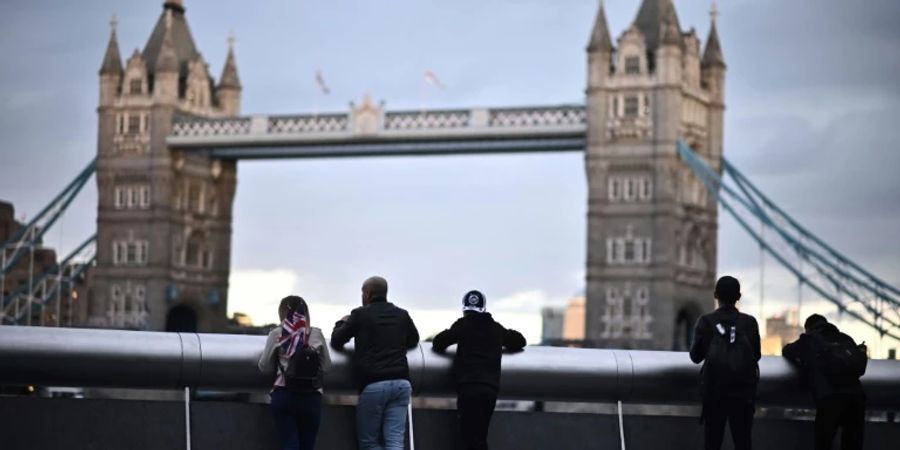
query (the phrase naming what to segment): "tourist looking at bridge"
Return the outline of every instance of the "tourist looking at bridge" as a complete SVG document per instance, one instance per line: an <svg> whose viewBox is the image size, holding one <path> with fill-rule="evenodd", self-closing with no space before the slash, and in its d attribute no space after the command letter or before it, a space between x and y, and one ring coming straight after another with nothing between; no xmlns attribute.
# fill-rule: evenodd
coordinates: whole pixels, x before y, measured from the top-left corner
<svg viewBox="0 0 900 450"><path fill-rule="evenodd" d="M490 313L486 312L486 299L481 292L474 290L467 293L463 298L463 317L454 322L452 326L436 335L432 344L432 350L443 354L450 345L457 344L452 371L457 393L457 413L462 441L468 450L488 450L487 438L490 422L495 407L500 384L501 358L503 350L512 352L521 351L526 344L525 338L517 331L505 328L493 319Z"/></svg>
<svg viewBox="0 0 900 450"><path fill-rule="evenodd" d="M724 275L716 283L714 294L720 307L716 311L701 316L696 325L693 344L690 350L690 358L695 363L705 362L701 371L702 419L705 425L705 450L720 450L723 439L726 420L730 426L735 450L750 450L752 446L752 425L755 408L756 389L759 378L758 362L761 358L760 336L757 322L752 316L738 312L736 302L741 298L740 285L737 279Z"/></svg>
<svg viewBox="0 0 900 450"><path fill-rule="evenodd" d="M350 339L354 339L354 349L351 359L354 380L360 392L356 412L357 439L361 450L402 450L404 446L404 437L407 409L410 403L411 389L406 352L419 344L419 334L407 311L387 301L388 285L383 277L371 277L362 284L362 305L336 323L331 336L331 347L340 351Z"/></svg>
<svg viewBox="0 0 900 450"><path fill-rule="evenodd" d="M807 387L812 393L816 407L815 427L815 450L831 450L837 430L841 428L841 450L861 450L863 445L866 397L859 379L865 374L868 356L865 344L857 345L849 335L845 334L819 314L813 314L807 318L804 324L805 332L794 342L786 345L781 352L783 356L798 367Z"/></svg>
<svg viewBox="0 0 900 450"><path fill-rule="evenodd" d="M276 375L271 395L271 407L274 419L284 450L313 450L320 425L324 374L329 368L331 363L328 349L322 332L319 328L311 327L309 309L304 299L298 296L288 296L281 300L278 310L281 326L273 329L269 334L258 364L260 371Z"/></svg>

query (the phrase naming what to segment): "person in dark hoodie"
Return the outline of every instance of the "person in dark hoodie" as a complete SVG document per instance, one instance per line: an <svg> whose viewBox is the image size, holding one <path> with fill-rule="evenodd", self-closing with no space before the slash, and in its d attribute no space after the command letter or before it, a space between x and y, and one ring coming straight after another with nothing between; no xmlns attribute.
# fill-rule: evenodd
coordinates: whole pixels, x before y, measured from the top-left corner
<svg viewBox="0 0 900 450"><path fill-rule="evenodd" d="M823 316L814 314L807 318L804 324L805 331L798 340L785 346L781 352L784 357L799 368L806 385L812 392L816 407L815 428L815 450L830 450L838 428L842 429L841 446L842 450L862 450L865 420L865 404L866 398L859 377L864 373L866 364L865 345L858 346L851 337L841 332ZM827 353L832 348L847 358L846 363L849 373L839 367L843 365L840 360L834 363Z"/></svg>
<svg viewBox="0 0 900 450"><path fill-rule="evenodd" d="M719 450L723 441L725 424L729 423L735 450L750 450L752 446L752 426L755 409L756 390L759 377L758 362L761 358L761 347L757 321L752 316L738 312L735 304L741 297L739 280L729 276L723 276L716 283L714 294L720 307L712 312L701 316L696 325L694 339L690 351L690 358L695 363L705 362L701 372L702 410L701 417L705 424L705 450Z"/></svg>
<svg viewBox="0 0 900 450"><path fill-rule="evenodd" d="M435 352L444 353L449 346L457 344L452 370L457 392L457 410L462 440L468 450L488 450L487 436L491 418L495 407L500 384L501 358L503 351L514 352L521 351L527 344L522 334L514 330L505 328L494 320L490 314L486 312L486 299L481 292L474 290L465 294L463 298L463 317L459 319L448 329L441 332L433 339L432 348Z"/></svg>
<svg viewBox="0 0 900 450"><path fill-rule="evenodd" d="M388 285L384 277L369 277L362 286L362 305L336 323L332 332L330 345L336 350L342 350L344 345L353 337L355 346L351 360L355 381L360 391L356 413L357 438L360 450L403 450L407 413L411 397L407 351L418 346L419 334L407 311L387 301Z"/></svg>

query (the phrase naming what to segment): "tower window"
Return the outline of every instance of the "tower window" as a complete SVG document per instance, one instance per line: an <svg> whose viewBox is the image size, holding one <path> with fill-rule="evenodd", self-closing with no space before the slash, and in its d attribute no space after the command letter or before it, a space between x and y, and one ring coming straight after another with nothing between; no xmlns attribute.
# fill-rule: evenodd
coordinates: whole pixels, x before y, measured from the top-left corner
<svg viewBox="0 0 900 450"><path fill-rule="evenodd" d="M133 95L141 94L143 89L142 82L141 78L138 78L130 80L129 85L129 93Z"/></svg>
<svg viewBox="0 0 900 450"><path fill-rule="evenodd" d="M639 112L639 100L637 96L627 96L624 100L624 115L627 117L634 117L638 116Z"/></svg>
<svg viewBox="0 0 900 450"><path fill-rule="evenodd" d="M149 242L145 240L118 240L113 242L113 265L147 265L149 257Z"/></svg>
<svg viewBox="0 0 900 450"><path fill-rule="evenodd" d="M629 56L625 58L625 74L640 74L640 58L637 56Z"/></svg>
<svg viewBox="0 0 900 450"><path fill-rule="evenodd" d="M128 121L127 132L132 135L139 134L141 129L141 117L138 115L128 115Z"/></svg>
<svg viewBox="0 0 900 450"><path fill-rule="evenodd" d="M624 237L611 237L607 239L607 263L610 265L648 265L651 261L651 239L647 237L639 238L634 238L629 230Z"/></svg>
<svg viewBox="0 0 900 450"><path fill-rule="evenodd" d="M623 202L648 201L652 199L652 184L649 175L631 175L627 176L618 175L609 177L608 186L608 200L615 202L625 201Z"/></svg>

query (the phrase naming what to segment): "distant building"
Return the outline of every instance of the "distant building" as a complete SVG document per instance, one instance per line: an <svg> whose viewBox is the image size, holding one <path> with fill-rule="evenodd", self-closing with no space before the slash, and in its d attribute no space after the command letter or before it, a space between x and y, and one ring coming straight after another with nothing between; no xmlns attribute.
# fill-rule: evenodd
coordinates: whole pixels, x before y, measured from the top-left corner
<svg viewBox="0 0 900 450"><path fill-rule="evenodd" d="M16 263L5 277L2 277L3 302L0 306L0 318L3 314L16 315L16 303L9 300L17 294L27 293L29 284L36 285L41 276L57 266L57 257L55 249L44 247L39 238L34 249L33 258L30 252ZM84 274L77 281L73 289L62 292L51 300L59 300L59 311L55 301L49 302L47 308L32 307L31 324L40 325L43 313L43 323L47 325L82 326L86 316L86 299L88 295L88 274ZM26 224L15 220L15 208L10 202L0 201L0 245L16 237L17 233L25 229ZM25 314L28 303L27 296L18 296L19 315ZM12 248L0 249L7 257L11 256ZM27 315L18 321L23 324L28 323ZM5 265L6 259L0 256L0 264Z"/></svg>
<svg viewBox="0 0 900 450"><path fill-rule="evenodd" d="M585 334L585 297L576 297L569 300L565 307L546 307L542 309L542 345L565 345L584 346Z"/></svg>
<svg viewBox="0 0 900 450"><path fill-rule="evenodd" d="M564 312L563 330L562 337L566 341L583 341L585 338L585 297L576 297L569 300Z"/></svg>
<svg viewBox="0 0 900 450"><path fill-rule="evenodd" d="M783 314L766 318L766 337L762 339L761 347L763 355L781 355L781 351L784 345L797 339L802 331L798 318L798 312L795 310L791 310Z"/></svg>
<svg viewBox="0 0 900 450"><path fill-rule="evenodd" d="M542 345L551 345L561 340L563 335L565 313L563 308L559 307L545 307L541 309L542 321L542 326L541 341Z"/></svg>

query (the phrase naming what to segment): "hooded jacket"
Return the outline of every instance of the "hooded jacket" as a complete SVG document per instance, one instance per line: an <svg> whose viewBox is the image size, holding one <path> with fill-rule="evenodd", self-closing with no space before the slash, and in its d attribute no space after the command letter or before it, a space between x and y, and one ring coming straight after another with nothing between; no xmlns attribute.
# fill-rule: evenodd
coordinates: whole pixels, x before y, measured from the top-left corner
<svg viewBox="0 0 900 450"><path fill-rule="evenodd" d="M851 337L841 332L835 325L826 322L817 324L805 333L801 334L797 341L786 345L782 351L782 355L792 363L799 368L805 384L811 391L816 402L833 395L848 395L865 397L864 391L858 378L843 385L836 385L829 381L816 364L817 352L815 339L819 338L829 342L845 342L851 345L857 345Z"/></svg>
<svg viewBox="0 0 900 450"><path fill-rule="evenodd" d="M450 345L457 344L452 371L454 380L457 386L474 383L490 386L495 390L499 389L502 351L514 352L522 350L526 344L525 338L517 331L505 328L494 320L490 314L468 311L448 329L435 336L432 345L433 350L440 353L444 352Z"/></svg>

